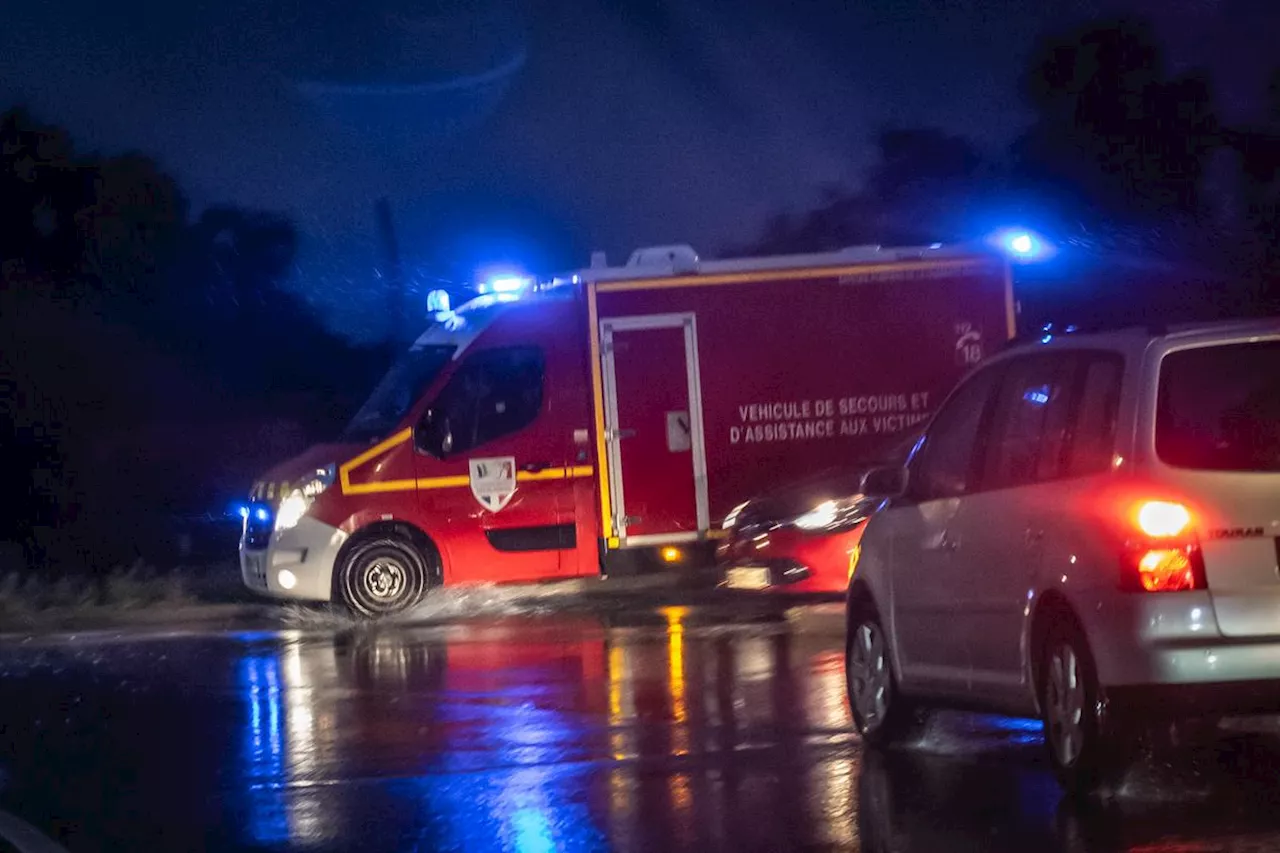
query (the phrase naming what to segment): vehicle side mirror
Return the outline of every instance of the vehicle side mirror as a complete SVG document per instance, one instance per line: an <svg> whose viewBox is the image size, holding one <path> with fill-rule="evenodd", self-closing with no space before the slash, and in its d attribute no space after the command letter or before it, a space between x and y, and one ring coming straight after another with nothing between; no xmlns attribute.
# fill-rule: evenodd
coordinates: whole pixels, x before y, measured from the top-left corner
<svg viewBox="0 0 1280 853"><path fill-rule="evenodd" d="M439 459L443 459L447 453L445 434L447 430L447 420L445 429L441 428L440 419L436 417L433 410L428 410L414 428L413 437L416 448Z"/></svg>
<svg viewBox="0 0 1280 853"><path fill-rule="evenodd" d="M902 466L875 467L863 475L860 491L869 498L884 499L901 497L907 492L909 473L907 468Z"/></svg>

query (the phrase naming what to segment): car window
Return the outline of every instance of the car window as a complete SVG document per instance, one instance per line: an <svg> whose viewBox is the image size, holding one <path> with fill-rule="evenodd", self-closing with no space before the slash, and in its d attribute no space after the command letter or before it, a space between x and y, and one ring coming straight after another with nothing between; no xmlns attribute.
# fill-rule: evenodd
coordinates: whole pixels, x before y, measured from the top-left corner
<svg viewBox="0 0 1280 853"><path fill-rule="evenodd" d="M440 451L451 455L466 452L521 429L533 422L542 407L543 395L544 361L542 353L535 348L521 347L485 351L468 357L441 392L430 412L434 432L439 436Z"/></svg>
<svg viewBox="0 0 1280 853"><path fill-rule="evenodd" d="M456 347L451 344L415 346L397 360L379 383L344 431L343 439L349 441L369 441L383 437L396 427L452 357Z"/></svg>
<svg viewBox="0 0 1280 853"><path fill-rule="evenodd" d="M911 494L918 500L932 500L962 495L971 489L975 446L999 373L998 368L987 368L976 373L962 384L944 405L928 429L925 440L912 465Z"/></svg>
<svg viewBox="0 0 1280 853"><path fill-rule="evenodd" d="M1080 389L1080 397L1075 406L1075 421L1065 476L1083 476L1107 472L1110 467L1115 444L1123 368L1123 360L1117 355L1089 354L1084 363Z"/></svg>
<svg viewBox="0 0 1280 853"><path fill-rule="evenodd" d="M983 488L993 489L1014 487L1054 479L1061 475L1070 421L1072 382L1076 360L1072 354L1053 354L1022 358L1009 363L1003 378L993 417L982 479Z"/></svg>
<svg viewBox="0 0 1280 853"><path fill-rule="evenodd" d="M1156 451L1162 461L1172 466L1200 470L1270 472L1280 471L1280 341L1263 341L1200 347L1170 353L1162 360L1155 437Z"/></svg>

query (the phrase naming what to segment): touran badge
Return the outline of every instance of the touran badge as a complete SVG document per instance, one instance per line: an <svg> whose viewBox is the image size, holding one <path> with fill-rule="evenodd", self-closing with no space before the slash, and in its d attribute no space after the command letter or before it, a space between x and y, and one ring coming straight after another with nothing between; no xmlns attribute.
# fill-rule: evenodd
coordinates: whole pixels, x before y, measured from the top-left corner
<svg viewBox="0 0 1280 853"><path fill-rule="evenodd" d="M499 512L509 503L516 490L515 463L514 457L469 459L469 476L471 491L481 506L492 512Z"/></svg>

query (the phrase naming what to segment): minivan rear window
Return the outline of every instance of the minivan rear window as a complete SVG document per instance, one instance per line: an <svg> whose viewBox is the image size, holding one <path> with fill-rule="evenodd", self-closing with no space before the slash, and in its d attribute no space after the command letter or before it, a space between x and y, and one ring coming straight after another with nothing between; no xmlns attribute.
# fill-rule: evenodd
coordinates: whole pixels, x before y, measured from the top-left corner
<svg viewBox="0 0 1280 853"><path fill-rule="evenodd" d="M1171 466L1202 470L1271 472L1280 470L1280 340L1193 348L1174 352L1164 357L1161 365L1155 441L1158 457Z"/></svg>

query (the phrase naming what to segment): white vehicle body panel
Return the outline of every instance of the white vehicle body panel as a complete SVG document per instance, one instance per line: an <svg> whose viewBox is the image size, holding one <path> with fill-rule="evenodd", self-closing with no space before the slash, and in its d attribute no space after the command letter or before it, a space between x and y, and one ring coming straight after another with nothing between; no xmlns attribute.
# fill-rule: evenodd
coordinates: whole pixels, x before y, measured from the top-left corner
<svg viewBox="0 0 1280 853"><path fill-rule="evenodd" d="M1280 322L1212 325L1169 333L1134 331L1063 337L1032 347L1017 347L986 362L979 370L1001 370L1014 360L1056 354L1107 352L1124 358L1110 465L1096 473L1008 487L978 488L959 497L927 500L897 499L868 522L854 584L869 593L886 624L901 690L919 697L1029 713L1038 710L1034 679L1036 618L1046 600L1069 607L1086 636L1103 690L1280 681L1280 470L1200 470L1168 464L1156 450L1161 365L1167 355L1195 348L1274 342L1280 347ZM1122 589L1122 552L1105 522L1126 523L1102 497L1113 492L1164 499L1171 494L1190 509L1204 567L1205 588L1166 592Z"/></svg>

